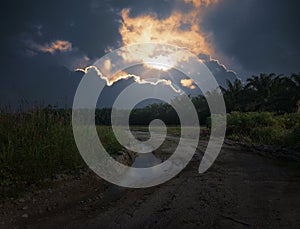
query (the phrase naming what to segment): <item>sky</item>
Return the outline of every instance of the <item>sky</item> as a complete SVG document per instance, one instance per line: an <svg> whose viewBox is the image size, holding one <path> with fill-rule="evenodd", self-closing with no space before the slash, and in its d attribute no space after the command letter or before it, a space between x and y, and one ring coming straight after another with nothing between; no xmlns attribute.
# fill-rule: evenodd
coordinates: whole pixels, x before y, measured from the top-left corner
<svg viewBox="0 0 300 229"><path fill-rule="evenodd" d="M74 70L78 68L86 68L111 50L137 42L150 41L160 41L186 47L195 54L204 59L207 65L220 81L224 82L226 78L233 79L235 75L244 81L252 75L263 73L292 74L300 72L300 16L298 11L300 7L300 2L295 0L152 0L72 0L18 1L0 1L1 47L0 106L13 105L24 103L61 104L70 105L83 74ZM122 85L116 85L105 95L109 98L116 88L121 88L128 83Z"/></svg>

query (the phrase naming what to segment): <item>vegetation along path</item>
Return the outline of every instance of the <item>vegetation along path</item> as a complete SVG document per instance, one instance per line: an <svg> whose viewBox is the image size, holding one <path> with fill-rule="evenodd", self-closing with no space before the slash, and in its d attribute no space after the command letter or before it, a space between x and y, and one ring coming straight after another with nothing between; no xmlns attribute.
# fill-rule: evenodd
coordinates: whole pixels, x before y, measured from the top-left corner
<svg viewBox="0 0 300 229"><path fill-rule="evenodd" d="M144 189L129 189L117 187L97 177L91 172L86 172L79 176L73 177L67 176L58 177L53 187L27 194L24 198L1 204L0 218L2 223L1 228L179 228L220 227L241 228L247 227L272 228L300 228L300 189L299 148L287 153L296 157L286 158L284 149L278 148L277 150L264 147L253 148L226 141L218 158L212 167L204 174L198 174L197 170L207 142L201 140L196 154L187 167L177 176L168 182L155 187ZM155 153L156 162L172 153L176 146L176 142L173 137L162 151Z"/></svg>

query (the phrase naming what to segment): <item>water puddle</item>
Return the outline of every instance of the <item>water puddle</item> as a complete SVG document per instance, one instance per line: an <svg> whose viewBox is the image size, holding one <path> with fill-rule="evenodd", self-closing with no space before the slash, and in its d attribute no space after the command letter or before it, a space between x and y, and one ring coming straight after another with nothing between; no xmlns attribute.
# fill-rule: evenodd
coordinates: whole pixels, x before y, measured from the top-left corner
<svg viewBox="0 0 300 229"><path fill-rule="evenodd" d="M135 160L132 165L132 167L139 168L145 168L154 166L159 164L163 161L162 160L156 157L153 153L149 153L141 154L139 153L135 159Z"/></svg>

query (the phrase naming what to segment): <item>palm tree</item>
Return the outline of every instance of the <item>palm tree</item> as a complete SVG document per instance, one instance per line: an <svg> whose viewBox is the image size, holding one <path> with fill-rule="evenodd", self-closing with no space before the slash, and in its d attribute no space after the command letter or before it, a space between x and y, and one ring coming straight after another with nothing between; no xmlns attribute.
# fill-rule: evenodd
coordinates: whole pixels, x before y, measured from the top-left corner
<svg viewBox="0 0 300 229"><path fill-rule="evenodd" d="M250 93L253 100L252 102L253 106L254 109L258 111L272 111L270 104L271 97L272 93L272 89L274 81L274 79L277 76L273 73L269 74L261 74L258 76L252 76L251 78L247 79L247 84L245 88L245 89L249 90Z"/></svg>
<svg viewBox="0 0 300 229"><path fill-rule="evenodd" d="M226 104L227 112L236 111L243 111L245 106L245 102L243 94L244 90L243 84L241 80L237 79L233 82L226 80L227 85L227 89L223 88L221 88L225 99Z"/></svg>
<svg viewBox="0 0 300 229"><path fill-rule="evenodd" d="M282 75L278 75L273 81L273 83L271 89L271 95L269 103L272 111L279 113L294 112L297 99L295 95L296 89L296 85L294 81L290 78L288 77L283 77Z"/></svg>
<svg viewBox="0 0 300 229"><path fill-rule="evenodd" d="M291 76L291 79L296 83L297 87L300 87L300 73L298 74L293 73Z"/></svg>
<svg viewBox="0 0 300 229"><path fill-rule="evenodd" d="M297 74L292 74L291 78L292 80L295 84L295 92L294 94L296 102L297 110L298 113L300 109L299 103L300 105L300 73Z"/></svg>

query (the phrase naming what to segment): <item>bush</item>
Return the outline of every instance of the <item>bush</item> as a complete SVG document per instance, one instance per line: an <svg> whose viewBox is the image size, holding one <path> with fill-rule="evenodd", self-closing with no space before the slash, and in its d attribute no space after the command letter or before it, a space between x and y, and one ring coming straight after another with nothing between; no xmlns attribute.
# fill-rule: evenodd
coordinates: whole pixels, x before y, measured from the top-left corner
<svg viewBox="0 0 300 229"><path fill-rule="evenodd" d="M285 139L286 134L286 130L282 129L283 128L267 127L255 127L250 131L249 136L249 137L253 143L254 142L272 145L273 144L278 144L282 145L285 144L284 137Z"/></svg>
<svg viewBox="0 0 300 229"><path fill-rule="evenodd" d="M300 145L300 124L299 124L297 125L296 125L286 139L286 142L290 145Z"/></svg>
<svg viewBox="0 0 300 229"><path fill-rule="evenodd" d="M238 139L242 139L243 141L264 144L287 145L296 145L300 143L299 136L300 114L288 114L277 116L272 113L266 112L252 112L246 113L234 112L227 115L227 137L234 140Z"/></svg>

